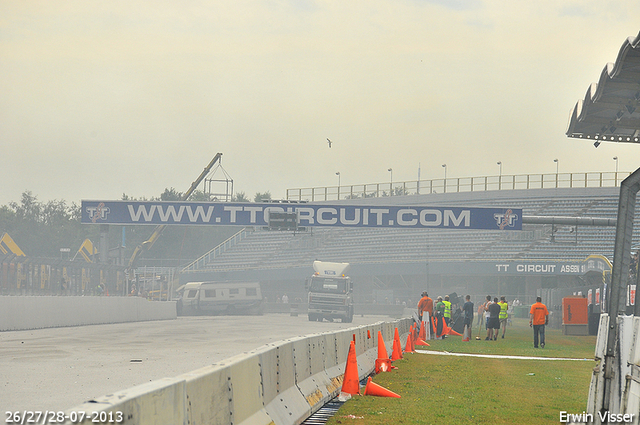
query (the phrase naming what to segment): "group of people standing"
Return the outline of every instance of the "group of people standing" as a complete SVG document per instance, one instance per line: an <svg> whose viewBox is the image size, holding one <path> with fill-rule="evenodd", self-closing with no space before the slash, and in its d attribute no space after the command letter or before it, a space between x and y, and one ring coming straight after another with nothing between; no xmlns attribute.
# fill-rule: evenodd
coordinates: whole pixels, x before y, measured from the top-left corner
<svg viewBox="0 0 640 425"><path fill-rule="evenodd" d="M440 295L437 299L435 305L425 290L418 304L418 309L419 319L422 323L424 311L428 313L430 318L432 317L436 319L436 328L431 330L437 335L442 335L443 324L449 327L451 326L452 314L452 304L448 294L444 298Z"/></svg>
<svg viewBox="0 0 640 425"><path fill-rule="evenodd" d="M485 340L497 340L502 328L501 339L505 338L507 323L509 315L508 311L509 307L504 295L499 298L487 295L485 302L478 307L478 324L482 323L483 317L487 332ZM448 296L438 298L434 309L434 303L425 290L418 304L418 311L419 321L423 320L424 311L428 313L430 317L443 317L447 326L450 326L452 314L450 301ZM545 327L548 323L548 309L541 301L541 297L537 297L529 312L530 324L534 332L534 348L545 347ZM474 305L470 295L466 295L462 311L464 322L464 340L469 342L472 332Z"/></svg>
<svg viewBox="0 0 640 425"><path fill-rule="evenodd" d="M490 295L487 295L486 300L480 307L479 314L481 309L485 318L485 325L487 332L485 340L497 340L501 328L502 330L502 334L501 338L504 339L506 331L508 315L508 304L504 296L500 297L500 301L496 296L492 299Z"/></svg>

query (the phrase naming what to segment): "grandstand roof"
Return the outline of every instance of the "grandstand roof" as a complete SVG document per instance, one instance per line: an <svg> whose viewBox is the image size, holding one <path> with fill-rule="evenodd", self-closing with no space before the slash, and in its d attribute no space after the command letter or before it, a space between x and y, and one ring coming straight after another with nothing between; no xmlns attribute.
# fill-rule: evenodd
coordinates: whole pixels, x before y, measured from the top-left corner
<svg viewBox="0 0 640 425"><path fill-rule="evenodd" d="M570 137L588 139L593 140L596 147L602 141L634 143L640 142L640 110L639 106L640 98L640 35L628 38L621 47L615 63L608 63L604 68L597 83L593 83L587 90L584 100L579 100L572 110L566 135Z"/></svg>

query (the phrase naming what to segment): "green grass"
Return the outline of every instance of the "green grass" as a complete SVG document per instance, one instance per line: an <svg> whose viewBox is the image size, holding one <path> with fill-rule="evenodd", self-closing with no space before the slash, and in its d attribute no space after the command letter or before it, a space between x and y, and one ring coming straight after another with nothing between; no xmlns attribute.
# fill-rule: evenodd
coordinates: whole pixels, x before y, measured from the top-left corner
<svg viewBox="0 0 640 425"><path fill-rule="evenodd" d="M570 361L480 358L445 356L415 353L404 355L404 359L393 362L398 369L375 376L374 382L401 395L401 399L366 396L355 396L341 407L328 424L513 424L558 424L559 412L580 413L585 410L590 380L595 361ZM495 341L485 341L486 331L481 334L482 340L474 340L479 333L476 326L472 342L462 342L460 337L449 337L444 340L430 340L431 347L416 347L421 350L482 354L590 359L594 357L595 336L563 336L561 331L547 328L545 349L533 349L532 332L526 319L517 319L507 330L506 338Z"/></svg>

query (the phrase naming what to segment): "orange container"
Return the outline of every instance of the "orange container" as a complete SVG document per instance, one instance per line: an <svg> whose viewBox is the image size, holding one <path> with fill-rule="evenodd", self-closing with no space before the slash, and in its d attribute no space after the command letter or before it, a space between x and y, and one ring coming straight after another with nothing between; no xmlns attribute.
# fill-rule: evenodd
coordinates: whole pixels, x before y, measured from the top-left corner
<svg viewBox="0 0 640 425"><path fill-rule="evenodd" d="M580 324L588 324L588 313L587 298L575 297L567 297L562 299L563 315L563 324L567 325Z"/></svg>

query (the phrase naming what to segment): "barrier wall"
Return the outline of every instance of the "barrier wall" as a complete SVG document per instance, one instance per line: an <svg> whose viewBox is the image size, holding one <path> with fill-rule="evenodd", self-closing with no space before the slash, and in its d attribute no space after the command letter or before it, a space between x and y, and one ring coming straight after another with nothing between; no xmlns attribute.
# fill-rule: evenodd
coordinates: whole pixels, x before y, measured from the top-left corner
<svg viewBox="0 0 640 425"><path fill-rule="evenodd" d="M172 378L163 379L95 399L70 409L65 413L80 412L96 412L96 416L113 417L122 416L121 424L132 425L204 425L298 425L341 391L350 343L354 337L360 380L373 372L377 356L378 334L380 330L390 355L395 328L401 335L401 341L406 338L413 319L402 319L391 322L383 322L339 331L289 339L265 345L255 350L235 356L224 361ZM65 422L89 424L93 418L88 418Z"/></svg>
<svg viewBox="0 0 640 425"><path fill-rule="evenodd" d="M176 319L176 306L174 301L160 302L138 297L104 297L93 296L89 297L71 296L0 296L0 331L23 330L43 328L143 321L157 320Z"/></svg>
<svg viewBox="0 0 640 425"><path fill-rule="evenodd" d="M636 425L640 424L640 317L628 316L618 316L617 321L619 332L619 337L617 342L616 353L620 373L614 376L614 383L610 389L605 388L604 358L606 353L607 335L610 319L607 314L601 314L599 332L596 340L595 357L598 363L594 369L589 390L587 406L587 412L593 415L596 424L601 424L598 410L607 394L610 398L609 412L632 415L632 420L624 423Z"/></svg>

